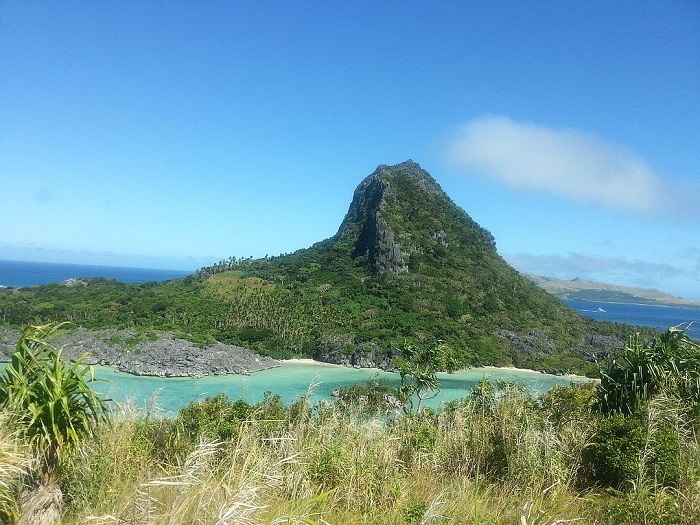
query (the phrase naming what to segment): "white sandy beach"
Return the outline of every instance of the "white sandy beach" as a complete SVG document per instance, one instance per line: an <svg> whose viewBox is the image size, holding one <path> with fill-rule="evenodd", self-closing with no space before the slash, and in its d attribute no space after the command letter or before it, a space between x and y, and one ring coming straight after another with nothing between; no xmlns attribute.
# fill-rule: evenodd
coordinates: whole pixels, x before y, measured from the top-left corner
<svg viewBox="0 0 700 525"><path fill-rule="evenodd" d="M528 374L539 375L543 375L544 373L536 370L524 368L519 368L511 366L504 366L500 367L494 366L484 366L480 367L467 368L456 371L459 372L469 370L475 371L480 369L498 371L511 371ZM351 368L344 365L323 362L308 358L292 358L279 361L282 363L305 365L326 366L330 367ZM568 378L572 380L592 380L589 378L575 374L566 374L557 377ZM376 368L362 368L366 370L384 371L382 369ZM552 374L544 374L548 375Z"/></svg>

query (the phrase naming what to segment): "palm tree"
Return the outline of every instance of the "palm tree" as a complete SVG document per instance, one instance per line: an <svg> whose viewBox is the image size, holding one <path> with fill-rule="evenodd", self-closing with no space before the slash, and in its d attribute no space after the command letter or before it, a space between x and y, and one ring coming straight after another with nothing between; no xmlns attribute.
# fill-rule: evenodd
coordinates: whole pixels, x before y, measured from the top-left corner
<svg viewBox="0 0 700 525"><path fill-rule="evenodd" d="M30 326L24 329L12 354L11 362L0 379L0 407L15 415L16 425L25 441L30 444L38 459L40 479L37 491L45 496L48 492L60 508L61 495L56 483L56 472L61 456L69 449L80 446L92 436L97 422L109 420L107 400L99 397L88 385L94 380L91 368L82 364L83 357L67 365L61 358L61 351L55 349L46 339L66 323L54 323L39 326ZM40 517L34 516L32 522L39 522Z"/></svg>
<svg viewBox="0 0 700 525"><path fill-rule="evenodd" d="M419 399L414 411L420 412L425 401L435 397L441 392L437 372L443 370L451 373L456 370L456 363L451 348L439 341L432 345L421 346L405 341L403 347L399 349L399 356L394 362L400 377L401 385L397 390L397 396L404 405L404 411L408 414L412 413L414 406L413 397Z"/></svg>

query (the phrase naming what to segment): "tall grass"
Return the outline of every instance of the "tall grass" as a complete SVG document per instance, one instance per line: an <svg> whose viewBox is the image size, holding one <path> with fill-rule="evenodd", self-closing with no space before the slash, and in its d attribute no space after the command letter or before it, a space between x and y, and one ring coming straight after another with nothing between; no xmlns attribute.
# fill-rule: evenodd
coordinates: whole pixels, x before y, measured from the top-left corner
<svg viewBox="0 0 700 525"><path fill-rule="evenodd" d="M18 490L19 481L28 473L33 462L32 452L29 446L22 442L20 430L14 425L13 420L7 413L0 412L0 523L8 522L16 517L17 509L16 494Z"/></svg>
<svg viewBox="0 0 700 525"><path fill-rule="evenodd" d="M693 424L664 400L656 401L644 421L649 431L634 458L640 465L630 491L612 492L591 482L587 476L585 451L595 445L603 416L581 410L587 399L562 409L572 392L558 391L559 400L536 398L514 385L504 385L501 391L479 392L435 411L426 409L410 417L391 413L369 418L366 406L310 405L303 399L287 408L274 396L248 410L235 409L242 419L223 422L228 439L217 439L214 426L202 425L202 431L188 418L186 430L179 419L125 409L113 416L111 426L101 425L89 447L67 457L60 467L59 481L68 500L63 522L67 525L100 523L163 524L318 524L330 523L397 524L504 524L549 525L571 521L598 524L694 524L700 508L700 448ZM678 478L674 486L651 482L656 477L654 451L660 435L679 440L674 459L679 461ZM671 424L679 432L664 434Z"/></svg>

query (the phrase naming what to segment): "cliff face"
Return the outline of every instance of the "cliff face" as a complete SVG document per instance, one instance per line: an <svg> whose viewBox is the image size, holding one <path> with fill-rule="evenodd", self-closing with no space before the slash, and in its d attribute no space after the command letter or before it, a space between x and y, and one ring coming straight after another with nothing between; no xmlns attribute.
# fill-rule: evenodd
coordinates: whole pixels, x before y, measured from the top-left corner
<svg viewBox="0 0 700 525"><path fill-rule="evenodd" d="M381 213L386 203L386 194L390 187L388 181L381 179L380 168L359 184L354 193L352 203L336 237L350 243L353 247L351 255L353 259L363 256L367 257L370 266L374 275L380 275L385 272L398 273L406 268L403 260L404 254L396 241L394 233L383 218Z"/></svg>
<svg viewBox="0 0 700 525"><path fill-rule="evenodd" d="M323 348L333 348L322 359L329 360L332 355L356 356L357 343L365 337L364 327L368 327L367 333L396 333L399 325L405 336L431 337L449 341L464 352L472 362L481 362L486 352L506 356L502 362L541 367L546 360L548 368L559 360L557 355L576 346L590 352L593 345L584 344L572 333L582 329L580 316L521 275L497 254L494 237L448 197L431 175L414 162L409 160L393 166L381 165L357 186L347 213L336 235L323 245L336 257L352 259L351 270L365 284L365 293L377 298L380 308L366 306L365 314L373 317L359 321L357 325L345 324L344 340L354 344L338 345L339 338L329 338ZM318 256L319 266L323 266L323 258ZM362 351L360 356L363 360L368 352ZM366 297L356 304L369 302ZM306 255L314 257L313 248ZM361 269L367 277L356 274Z"/></svg>

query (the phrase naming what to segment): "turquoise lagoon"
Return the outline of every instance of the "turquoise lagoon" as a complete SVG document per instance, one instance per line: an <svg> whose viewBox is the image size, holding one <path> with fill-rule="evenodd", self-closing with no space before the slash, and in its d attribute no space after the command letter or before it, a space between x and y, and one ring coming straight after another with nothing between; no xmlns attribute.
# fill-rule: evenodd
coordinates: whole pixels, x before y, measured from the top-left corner
<svg viewBox="0 0 700 525"><path fill-rule="evenodd" d="M280 395L285 403L289 403L301 396L308 395L311 403L326 399L332 399L331 393L339 387L346 387L373 379L385 380L396 386L400 383L397 374L371 369L357 369L320 363L284 361L280 367L246 375L209 376L202 378L167 378L136 376L116 371L108 367L95 366L95 376L99 381L93 384L94 389L119 403L129 403L136 408L153 408L168 415L175 415L180 408L198 400L224 392L231 399L242 398L251 403L263 401L266 392ZM468 395L471 387L482 379L513 381L525 384L533 393L542 393L555 385L567 385L574 381L585 381L585 378L573 376L555 376L532 371L486 367L468 369L451 374L439 374L441 389L439 396L427 403L436 409L442 403Z"/></svg>

